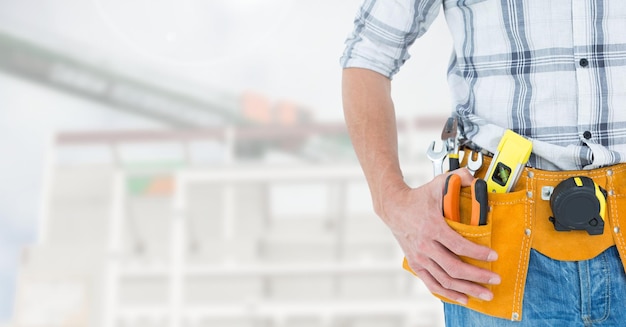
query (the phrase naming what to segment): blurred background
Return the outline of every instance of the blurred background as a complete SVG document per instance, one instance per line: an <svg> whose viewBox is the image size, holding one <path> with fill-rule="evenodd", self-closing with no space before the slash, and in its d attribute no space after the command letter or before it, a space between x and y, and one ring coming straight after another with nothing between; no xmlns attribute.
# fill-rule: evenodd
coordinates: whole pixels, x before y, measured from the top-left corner
<svg viewBox="0 0 626 327"><path fill-rule="evenodd" d="M344 127L341 103L339 58L361 0L322 0L311 2L287 0L125 0L0 0L0 263L0 327L104 326L291 326L443 326L441 306L417 280L401 269L402 255L392 236L372 211L369 194ZM412 58L394 79L393 90L400 129L401 161L409 182L417 186L432 177L432 168L424 153L427 145L438 137L450 107L445 75L451 44L442 15L423 38L412 47Z"/></svg>

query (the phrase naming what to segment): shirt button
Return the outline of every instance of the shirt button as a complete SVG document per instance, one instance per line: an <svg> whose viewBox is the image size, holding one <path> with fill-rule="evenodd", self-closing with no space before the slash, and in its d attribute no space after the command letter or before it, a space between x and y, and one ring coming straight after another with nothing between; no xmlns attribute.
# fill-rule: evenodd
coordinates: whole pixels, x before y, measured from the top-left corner
<svg viewBox="0 0 626 327"><path fill-rule="evenodd" d="M591 139L592 135L590 131L586 131L583 133L583 137L588 140Z"/></svg>
<svg viewBox="0 0 626 327"><path fill-rule="evenodd" d="M579 64L581 67L587 67L589 65L589 61L585 58L581 58L583 59L580 59Z"/></svg>

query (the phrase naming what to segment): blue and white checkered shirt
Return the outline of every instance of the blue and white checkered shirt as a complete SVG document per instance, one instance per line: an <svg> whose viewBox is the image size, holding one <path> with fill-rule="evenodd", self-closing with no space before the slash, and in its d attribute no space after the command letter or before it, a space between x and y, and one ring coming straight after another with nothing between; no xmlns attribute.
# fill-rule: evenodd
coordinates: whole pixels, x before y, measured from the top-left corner
<svg viewBox="0 0 626 327"><path fill-rule="evenodd" d="M626 161L626 0L370 0L365 0L356 17L354 31L346 42L346 48L341 60L342 66L368 68L391 78L409 57L408 47L428 29L442 8L454 42L448 77L455 112L462 118L466 136L476 144L494 153L504 129L508 128L533 140L533 155L529 164L534 167L553 170L590 169Z"/></svg>

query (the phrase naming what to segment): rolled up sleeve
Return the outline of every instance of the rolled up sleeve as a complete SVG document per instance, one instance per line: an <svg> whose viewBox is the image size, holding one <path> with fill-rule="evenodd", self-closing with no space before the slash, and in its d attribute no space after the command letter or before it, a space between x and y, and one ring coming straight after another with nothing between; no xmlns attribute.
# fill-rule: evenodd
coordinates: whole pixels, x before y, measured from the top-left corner
<svg viewBox="0 0 626 327"><path fill-rule="evenodd" d="M345 48L340 63L343 68L356 67L370 69L391 78L398 72L400 68L410 57L408 50L415 40L425 33L437 16L441 8L441 0L365 0L357 13L354 22L354 29L345 42Z"/></svg>

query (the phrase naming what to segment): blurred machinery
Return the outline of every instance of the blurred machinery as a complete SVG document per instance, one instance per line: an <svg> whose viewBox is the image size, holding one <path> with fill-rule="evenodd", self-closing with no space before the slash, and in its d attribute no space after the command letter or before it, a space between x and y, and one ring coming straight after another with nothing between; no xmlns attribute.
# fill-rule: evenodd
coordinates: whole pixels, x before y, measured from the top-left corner
<svg viewBox="0 0 626 327"><path fill-rule="evenodd" d="M0 70L5 72L75 96L91 100L104 105L113 110L118 110L160 122L167 126L180 129L201 128L230 125L237 126L271 126L283 128L301 127L312 121L311 111L288 101L271 102L264 96L250 92L235 95L205 90L192 91L188 84L168 78L152 79L142 78L104 65L96 60L87 60L51 47L47 47L21 37L0 32ZM296 137L289 140L269 140L267 145L247 139L246 144L238 144L235 149L239 156L258 156L268 147L282 146L291 151L295 151L304 140ZM332 140L327 145L337 144ZM343 142L344 149L348 143Z"/></svg>
<svg viewBox="0 0 626 327"><path fill-rule="evenodd" d="M400 268L402 255L392 236L371 210L367 188L342 124L316 124L308 111L287 102L272 104L259 95L201 97L141 81L73 59L24 40L0 33L0 67L3 71L122 110L161 121L179 129L156 131L127 131L59 134L51 143L48 157L39 241L24 251L20 267L14 317L10 327L307 327L413 327L442 325L441 307L418 281ZM430 161L410 154L426 147L411 133L413 126L404 123L400 146L411 160L405 171L408 182L419 185L431 177Z"/></svg>

